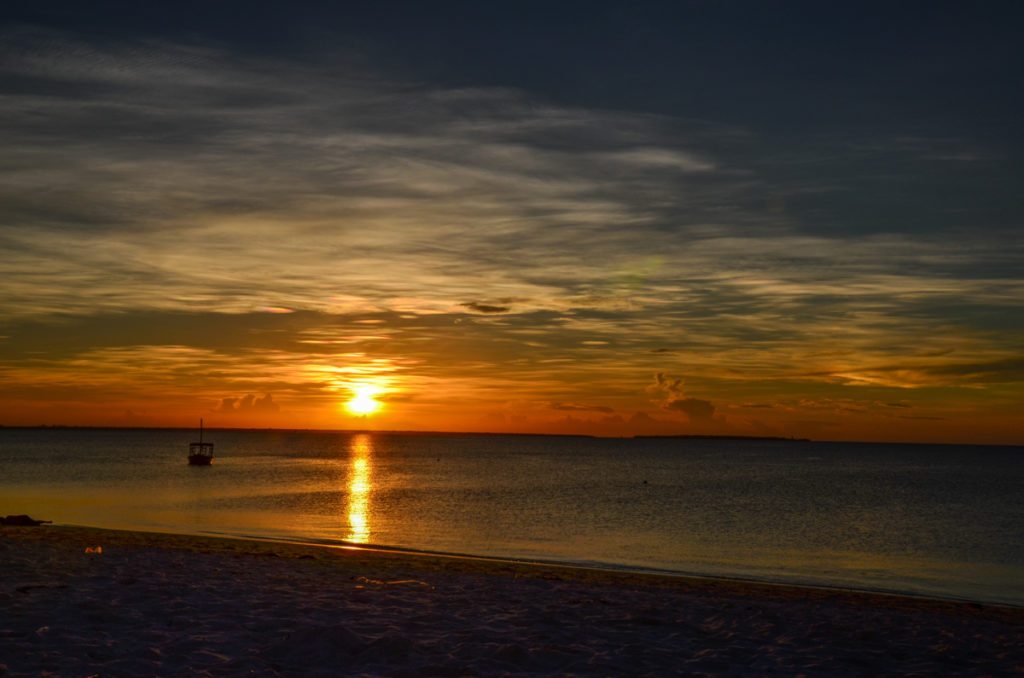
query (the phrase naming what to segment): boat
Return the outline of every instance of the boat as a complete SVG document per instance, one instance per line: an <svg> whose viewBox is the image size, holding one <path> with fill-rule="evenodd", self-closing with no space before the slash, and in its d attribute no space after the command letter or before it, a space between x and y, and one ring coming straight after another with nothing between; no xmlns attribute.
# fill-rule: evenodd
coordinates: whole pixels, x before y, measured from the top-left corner
<svg viewBox="0 0 1024 678"><path fill-rule="evenodd" d="M191 442L189 446L188 465L208 466L212 463L214 443L203 442L203 421L201 418L200 423L200 436L198 442Z"/></svg>

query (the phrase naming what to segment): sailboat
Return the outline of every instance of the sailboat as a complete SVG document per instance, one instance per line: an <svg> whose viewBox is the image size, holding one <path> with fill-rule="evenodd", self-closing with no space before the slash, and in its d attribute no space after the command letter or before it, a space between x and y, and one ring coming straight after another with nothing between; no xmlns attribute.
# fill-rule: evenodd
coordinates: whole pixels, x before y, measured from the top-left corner
<svg viewBox="0 0 1024 678"><path fill-rule="evenodd" d="M207 466L212 463L213 455L213 443L203 442L203 421L201 418L200 423L200 436L198 442L190 442L188 460L189 465Z"/></svg>

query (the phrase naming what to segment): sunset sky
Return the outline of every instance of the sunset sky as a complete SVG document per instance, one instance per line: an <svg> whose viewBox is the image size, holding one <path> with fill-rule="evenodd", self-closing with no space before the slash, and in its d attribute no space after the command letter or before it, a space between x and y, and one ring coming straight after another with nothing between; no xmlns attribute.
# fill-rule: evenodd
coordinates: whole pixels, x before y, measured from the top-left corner
<svg viewBox="0 0 1024 678"><path fill-rule="evenodd" d="M1024 123L1022 8L1015 2L706 2L197 3L37 2L0 10L0 425L180 426L259 427L578 433L613 436L674 433L787 436L821 439L1024 444Z"/></svg>

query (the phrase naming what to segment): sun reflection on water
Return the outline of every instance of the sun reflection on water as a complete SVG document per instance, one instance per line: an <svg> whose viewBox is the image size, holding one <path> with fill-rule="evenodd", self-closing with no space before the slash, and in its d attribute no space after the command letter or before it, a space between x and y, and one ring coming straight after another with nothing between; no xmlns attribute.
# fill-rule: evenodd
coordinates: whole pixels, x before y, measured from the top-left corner
<svg viewBox="0 0 1024 678"><path fill-rule="evenodd" d="M373 450L371 436L367 434L360 434L353 437L350 449L352 464L348 489L348 518L349 530L344 540L355 543L368 543L370 535L369 516L369 496L371 488L371 462L370 457Z"/></svg>

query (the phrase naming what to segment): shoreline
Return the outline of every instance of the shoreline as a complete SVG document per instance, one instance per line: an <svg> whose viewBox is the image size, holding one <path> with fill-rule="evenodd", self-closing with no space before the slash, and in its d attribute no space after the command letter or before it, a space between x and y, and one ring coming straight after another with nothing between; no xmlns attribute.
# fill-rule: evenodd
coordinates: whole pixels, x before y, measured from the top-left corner
<svg viewBox="0 0 1024 678"><path fill-rule="evenodd" d="M194 673L200 675L334 675L347 672L371 675L663 675L667 673L851 675L971 674L1018 675L1024 671L1024 608L856 591L393 551L221 537L47 525L35 527L0 527L0 636L10 648L0 662L0 675L79 674L142 675Z"/></svg>
<svg viewBox="0 0 1024 678"><path fill-rule="evenodd" d="M923 602L1020 611L1024 622L1024 605L951 596L823 584L777 581L736 576L680 572L650 568L554 561L423 550L385 545L322 541L306 541L295 539L256 536L105 527L51 522L50 528L67 528L119 534L121 538L131 541L141 535L175 538L233 542L253 542L259 544L343 550L398 558L409 556L411 565L428 563L430 559L478 563L485 569L489 563L500 571L502 566L514 568L522 577L528 572L547 573L548 577L560 572L565 579L572 579L576 575L590 575L587 580L629 581L668 588L700 589L704 585L717 590L731 587L770 591L790 589L839 597L860 596ZM173 548L180 547L172 540Z"/></svg>
<svg viewBox="0 0 1024 678"><path fill-rule="evenodd" d="M529 567L588 571L616 576L716 583L732 583L741 586L788 588L856 595L878 596L938 602L1024 610L1024 602L979 598L949 593L892 589L809 581L801 581L797 578L785 579L693 571L693 572L596 562L584 562L535 559L510 556L424 550L407 547L325 540L306 540L284 536L269 536L208 532L181 532L170 528L146 527L130 525L118 526L103 526L47 521L51 528L67 528L129 534L162 535L187 538L256 542L330 549L341 549L416 557L450 559L511 564Z"/></svg>

